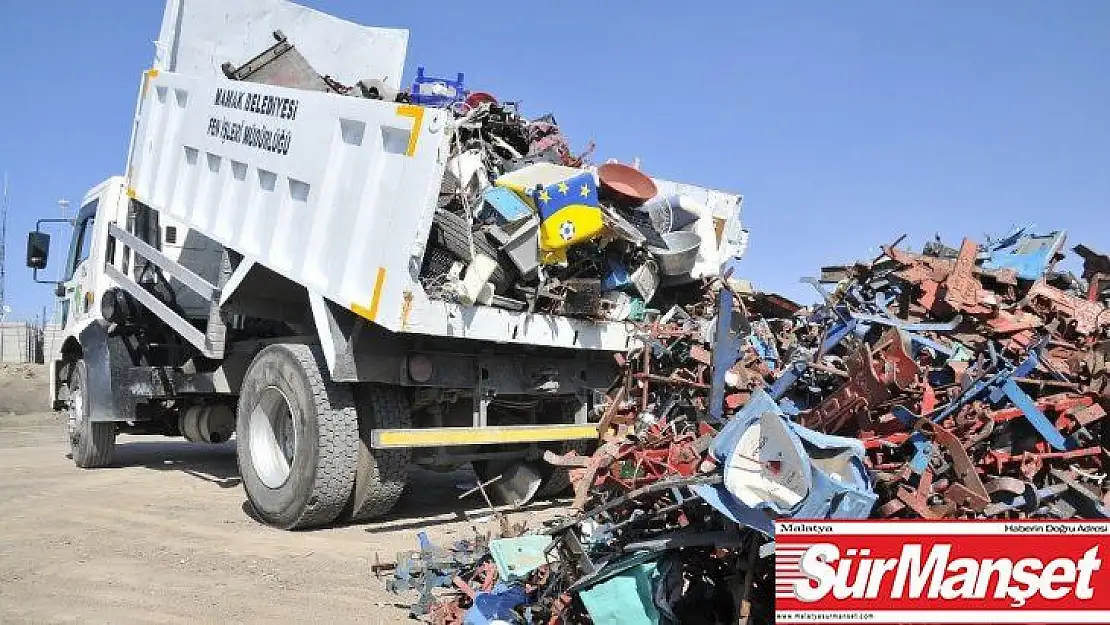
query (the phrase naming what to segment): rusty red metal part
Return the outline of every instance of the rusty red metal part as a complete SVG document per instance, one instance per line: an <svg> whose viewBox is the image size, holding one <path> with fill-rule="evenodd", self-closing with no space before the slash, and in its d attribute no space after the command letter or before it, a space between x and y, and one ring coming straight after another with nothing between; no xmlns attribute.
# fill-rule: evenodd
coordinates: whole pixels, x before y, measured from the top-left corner
<svg viewBox="0 0 1110 625"><path fill-rule="evenodd" d="M1100 303L1087 300L1067 293L1047 284L1042 280L1038 280L1027 292L1022 303L1036 311L1059 315L1073 323L1075 333L1082 335L1088 335L1103 327L1110 325L1110 315L1104 313L1106 309Z"/></svg>
<svg viewBox="0 0 1110 625"><path fill-rule="evenodd" d="M944 282L944 301L955 310L969 314L986 315L992 313L992 307L986 302L993 297L982 288L978 278L973 275L978 247L974 242L965 238L962 243L959 253Z"/></svg>
<svg viewBox="0 0 1110 625"><path fill-rule="evenodd" d="M845 361L848 371L848 380L843 386L815 408L801 415L801 422L807 427L830 433L853 432L864 430L873 430L878 423L872 416L874 408L913 385L920 374L920 368L908 352L905 338L897 329L891 328L878 342L874 350L862 344Z"/></svg>

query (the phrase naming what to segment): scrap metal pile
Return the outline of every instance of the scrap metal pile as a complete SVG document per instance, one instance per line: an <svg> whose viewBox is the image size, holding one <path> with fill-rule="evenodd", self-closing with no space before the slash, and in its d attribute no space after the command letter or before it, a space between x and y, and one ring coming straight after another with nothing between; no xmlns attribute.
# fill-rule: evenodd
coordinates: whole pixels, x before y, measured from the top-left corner
<svg viewBox="0 0 1110 625"><path fill-rule="evenodd" d="M773 520L845 518L1108 518L1109 497L1106 408L1110 403L1110 311L1110 258L1076 246L1084 261L1082 277L1053 269L1063 255L1064 232L1039 235L1021 229L1001 239L951 248L934 241L917 254L890 244L876 260L826 269L813 282L824 303L805 308L778 296L755 292L730 276L707 283L703 299L642 323L642 346L618 357L622 370L600 415L600 444L592 456L546 454L547 461L570 469L575 492L570 515L529 533L509 532L475 550L473 545L456 546L455 555L425 568L407 566L399 590L421 579L425 592L413 612L438 622L623 623L770 623L774 617ZM454 592L432 593L440 585Z"/></svg>
<svg viewBox="0 0 1110 625"><path fill-rule="evenodd" d="M819 312L829 317L811 359L791 360L770 393L795 410L800 424L823 431L858 437L865 446L880 498L874 514L881 517L946 518L1105 518L1108 496L1106 406L1110 404L1108 392L1106 278L1110 260L1082 246L1074 249L1085 260L1082 277L1054 270L1066 238L1062 231L1039 236L1022 229L981 246L965 238L958 250L933 242L919 255L887 245L877 262L825 270L823 279L838 282Z"/></svg>
<svg viewBox="0 0 1110 625"><path fill-rule="evenodd" d="M648 306L669 300L671 289L715 273L722 261L742 255L746 235L738 226L739 196L653 179L632 166L618 163L588 166L585 154L574 156L552 114L529 120L520 115L517 105L480 92L464 93L461 78L450 82L437 106L447 106L455 115L452 147L420 276L426 292L433 298L519 310L616 321L642 321Z"/></svg>

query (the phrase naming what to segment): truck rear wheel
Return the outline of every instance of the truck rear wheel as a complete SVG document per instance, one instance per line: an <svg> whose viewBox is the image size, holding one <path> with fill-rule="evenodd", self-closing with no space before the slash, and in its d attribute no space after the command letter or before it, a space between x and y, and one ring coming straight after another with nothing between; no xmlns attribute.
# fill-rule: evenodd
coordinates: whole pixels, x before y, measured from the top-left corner
<svg viewBox="0 0 1110 625"><path fill-rule="evenodd" d="M108 466L111 461L115 443L116 426L115 422L91 422L90 417L90 409L85 360L77 360L72 366L69 377L69 405L67 417L67 428L72 458L79 468L99 468Z"/></svg>
<svg viewBox="0 0 1110 625"><path fill-rule="evenodd" d="M408 466L411 453L409 449L371 449L371 431L375 428L410 428L412 422L409 402L402 388L376 384L367 384L359 388L358 395L358 404L360 437L357 472L351 501L349 519L356 521L368 520L384 515L394 507L403 492L407 478Z"/></svg>
<svg viewBox="0 0 1110 625"><path fill-rule="evenodd" d="M313 527L334 521L344 509L351 495L358 458L358 423L350 388L330 381L319 349L300 344L275 344L265 348L254 358L245 375L238 405L237 428L238 464L247 496L256 513L268 523L286 530Z"/></svg>

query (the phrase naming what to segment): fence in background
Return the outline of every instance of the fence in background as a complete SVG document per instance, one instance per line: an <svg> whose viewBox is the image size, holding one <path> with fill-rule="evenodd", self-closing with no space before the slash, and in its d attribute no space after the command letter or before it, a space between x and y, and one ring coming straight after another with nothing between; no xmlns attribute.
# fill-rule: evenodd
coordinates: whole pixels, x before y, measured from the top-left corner
<svg viewBox="0 0 1110 625"><path fill-rule="evenodd" d="M62 345L63 337L63 327L59 324L48 324L42 328L42 340L44 361L49 361L60 352Z"/></svg>
<svg viewBox="0 0 1110 625"><path fill-rule="evenodd" d="M36 363L41 364L61 348L61 340L62 334L60 326L53 324L42 327L26 322L1 322L0 327L0 363Z"/></svg>
<svg viewBox="0 0 1110 625"><path fill-rule="evenodd" d="M6 322L0 324L0 362L9 363L42 363L42 333L40 329L27 322Z"/></svg>

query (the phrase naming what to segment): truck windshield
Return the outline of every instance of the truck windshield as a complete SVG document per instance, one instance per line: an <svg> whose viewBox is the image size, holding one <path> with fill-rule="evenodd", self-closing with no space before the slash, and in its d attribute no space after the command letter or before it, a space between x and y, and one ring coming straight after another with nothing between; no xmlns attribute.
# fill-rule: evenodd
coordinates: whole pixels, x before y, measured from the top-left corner
<svg viewBox="0 0 1110 625"><path fill-rule="evenodd" d="M64 279L68 281L73 277L76 267L90 256L97 204L99 200L94 200L81 208L75 220L75 225Z"/></svg>

